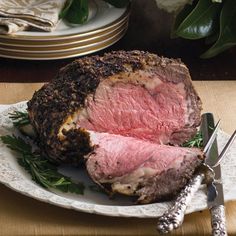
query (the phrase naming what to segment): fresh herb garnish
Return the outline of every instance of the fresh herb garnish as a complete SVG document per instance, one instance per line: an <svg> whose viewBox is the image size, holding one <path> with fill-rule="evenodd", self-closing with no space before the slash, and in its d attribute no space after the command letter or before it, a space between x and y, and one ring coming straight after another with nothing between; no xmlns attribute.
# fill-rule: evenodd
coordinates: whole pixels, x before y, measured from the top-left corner
<svg viewBox="0 0 236 236"><path fill-rule="evenodd" d="M34 181L40 185L45 188L51 188L59 190L63 192L68 192L80 194L84 194L84 185L81 183L73 183L71 178L65 176L59 173L56 166L52 164L49 160L44 157L38 152L32 150L32 145L26 142L21 138L14 136L7 135L0 137L3 143L7 145L7 147L21 155L17 159L19 164L31 175L33 181Z"/></svg>
<svg viewBox="0 0 236 236"><path fill-rule="evenodd" d="M13 123L14 126L18 128L23 126L28 125L30 124L30 120L29 119L28 114L27 112L15 111L14 112L9 114L10 115L9 118L12 119Z"/></svg>
<svg viewBox="0 0 236 236"><path fill-rule="evenodd" d="M37 136L37 135L33 127L30 122L28 114L25 110L25 112L17 111L11 112L9 117L12 121L14 126L23 134L35 140L36 140Z"/></svg>
<svg viewBox="0 0 236 236"><path fill-rule="evenodd" d="M203 147L203 139L202 134L199 130L194 137L190 140L186 142L181 146L186 147L191 147L189 148L194 147L200 148Z"/></svg>

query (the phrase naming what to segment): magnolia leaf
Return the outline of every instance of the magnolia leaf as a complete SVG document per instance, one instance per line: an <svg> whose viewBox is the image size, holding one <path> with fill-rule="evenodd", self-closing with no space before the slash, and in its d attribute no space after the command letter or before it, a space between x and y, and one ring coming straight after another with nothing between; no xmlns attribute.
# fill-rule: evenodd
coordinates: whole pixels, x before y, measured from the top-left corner
<svg viewBox="0 0 236 236"><path fill-rule="evenodd" d="M129 3L131 1L127 0L103 0L106 2L110 4L115 7L120 8L126 7Z"/></svg>
<svg viewBox="0 0 236 236"><path fill-rule="evenodd" d="M65 17L68 12L69 9L73 1L74 0L67 0L63 9L62 10L59 15L59 19L61 19Z"/></svg>
<svg viewBox="0 0 236 236"><path fill-rule="evenodd" d="M178 35L176 35L176 32L179 27L184 20L192 11L195 7L196 5L196 1L195 1L191 4L186 4L182 10L176 15L175 20L173 27L171 36L172 38L174 37L178 37Z"/></svg>
<svg viewBox="0 0 236 236"><path fill-rule="evenodd" d="M201 58L209 58L215 56L220 53L227 49L228 49L233 46L236 45L236 21L235 23L236 15L236 4L235 0L226 0L222 9L220 17L220 33L218 38L214 45L203 54L202 53Z"/></svg>
<svg viewBox="0 0 236 236"><path fill-rule="evenodd" d="M67 22L75 24L82 24L87 21L89 12L88 1L89 0L72 0L72 2L66 12L64 18Z"/></svg>
<svg viewBox="0 0 236 236"><path fill-rule="evenodd" d="M205 43L207 45L211 45L216 42L219 36L219 32L217 32L213 34L208 36L207 38L206 36Z"/></svg>
<svg viewBox="0 0 236 236"><path fill-rule="evenodd" d="M179 26L176 31L176 35L188 39L199 39L208 36L213 33L217 30L218 24L217 19L220 13L221 7L222 5L218 3L214 3L213 4L211 0L199 0L196 6L192 11L182 22Z"/></svg>

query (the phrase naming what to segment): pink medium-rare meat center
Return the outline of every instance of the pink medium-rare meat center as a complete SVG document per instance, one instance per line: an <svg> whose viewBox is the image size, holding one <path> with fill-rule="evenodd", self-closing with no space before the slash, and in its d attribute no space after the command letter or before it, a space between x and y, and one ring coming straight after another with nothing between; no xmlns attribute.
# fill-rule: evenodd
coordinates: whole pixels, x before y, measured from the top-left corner
<svg viewBox="0 0 236 236"><path fill-rule="evenodd" d="M108 80L101 83L97 89L95 95L87 97L86 108L86 115L79 116L78 125L79 126L88 130L118 134L124 136L129 136L158 143L168 143L170 140L171 134L181 129L185 124L186 100L183 93L180 93L178 86L168 83L163 83L159 82L154 88L146 88L144 83L136 85L131 83L116 82L111 86L111 82Z"/></svg>
<svg viewBox="0 0 236 236"><path fill-rule="evenodd" d="M141 168L145 170L142 174L142 178L159 174L167 168L178 168L181 164L184 158L196 158L198 150L162 145L152 143L131 137L126 137L119 135L104 133L90 132L90 135L92 142L97 144L93 153L88 156L87 165L89 173L93 176L94 179L100 182L106 182L116 177L124 176L131 173L136 170ZM196 154L196 157L192 154Z"/></svg>

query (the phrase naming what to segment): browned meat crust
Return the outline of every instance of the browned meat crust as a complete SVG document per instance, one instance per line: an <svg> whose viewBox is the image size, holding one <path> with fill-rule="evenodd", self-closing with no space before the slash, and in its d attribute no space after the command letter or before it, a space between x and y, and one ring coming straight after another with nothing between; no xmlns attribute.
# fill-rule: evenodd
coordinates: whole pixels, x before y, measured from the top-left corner
<svg viewBox="0 0 236 236"><path fill-rule="evenodd" d="M146 52L138 51L131 51L129 52L121 51L107 53L103 57L95 56L82 58L75 61L60 70L57 76L49 83L44 85L39 91L35 92L32 99L28 103L28 109L30 118L32 123L39 135L41 142L49 156L60 161L77 163L80 157L92 151L92 147L89 144L89 136L87 132L81 129L77 130L63 131L64 139L59 139L57 135L61 126L66 120L67 116L72 114L80 108L84 107L85 100L88 94L94 93L100 82L110 76L123 72L134 72L138 70L145 70L154 71L159 75L161 80L176 83L183 82L188 92L188 96L193 97L194 104L190 104L196 112L192 114L194 120L196 125L200 123L199 116L201 106L201 102L192 86L188 69L180 60L168 59Z"/></svg>
<svg viewBox="0 0 236 236"><path fill-rule="evenodd" d="M164 201L172 199L187 183L191 179L196 168L201 165L204 158L203 156L198 156L194 161L189 159L185 158L179 169L169 169L154 177L148 179L141 183L140 190L137 191L137 195L140 196L138 202L143 204L158 201L164 200Z"/></svg>

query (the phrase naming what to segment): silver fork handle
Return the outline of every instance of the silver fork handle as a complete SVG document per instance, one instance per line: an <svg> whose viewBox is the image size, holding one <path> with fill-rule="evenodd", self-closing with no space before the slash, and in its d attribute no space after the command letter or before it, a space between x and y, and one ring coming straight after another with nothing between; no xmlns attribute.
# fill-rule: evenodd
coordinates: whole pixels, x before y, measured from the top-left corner
<svg viewBox="0 0 236 236"><path fill-rule="evenodd" d="M157 231L160 233L168 233L174 229L178 228L182 223L184 219L184 215L187 207L191 201L193 199L192 198L199 188L203 180L205 175L202 173L201 173L194 175L194 176L180 193L177 198L173 206L168 210L160 217L158 218L157 225Z"/></svg>
<svg viewBox="0 0 236 236"><path fill-rule="evenodd" d="M215 206L210 209L211 213L211 217L212 233L213 236L227 236L226 221L225 214L225 210L223 205L217 205L219 206Z"/></svg>

